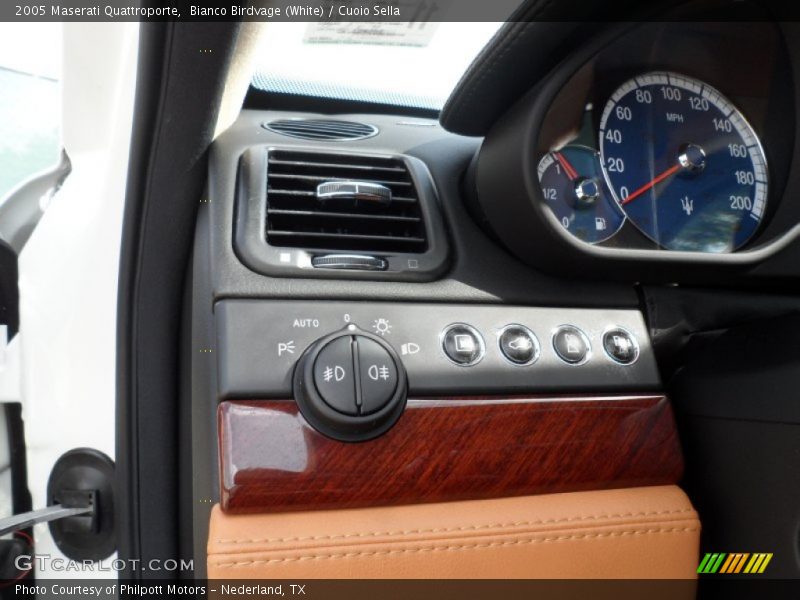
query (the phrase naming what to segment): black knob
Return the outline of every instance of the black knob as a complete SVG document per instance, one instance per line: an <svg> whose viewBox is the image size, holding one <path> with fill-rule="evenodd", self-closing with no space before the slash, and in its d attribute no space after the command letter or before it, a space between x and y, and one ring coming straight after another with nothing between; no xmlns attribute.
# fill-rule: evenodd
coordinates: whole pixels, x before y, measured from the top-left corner
<svg viewBox="0 0 800 600"><path fill-rule="evenodd" d="M294 394L300 410L306 420L321 433L336 440L351 442L370 440L384 433L395 424L405 408L407 396L407 378L402 363L393 348L382 339L350 325L345 329L320 339L309 347L300 358L294 372Z"/></svg>

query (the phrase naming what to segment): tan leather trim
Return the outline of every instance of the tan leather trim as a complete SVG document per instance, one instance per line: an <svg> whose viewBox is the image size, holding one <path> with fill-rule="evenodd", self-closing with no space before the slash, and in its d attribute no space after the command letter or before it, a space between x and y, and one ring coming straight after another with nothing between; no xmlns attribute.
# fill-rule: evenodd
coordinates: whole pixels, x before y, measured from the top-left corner
<svg viewBox="0 0 800 600"><path fill-rule="evenodd" d="M252 515L226 515L217 507L212 511L208 549L208 574L212 578L696 578L700 523L687 497L675 486L653 487L369 509Z"/></svg>

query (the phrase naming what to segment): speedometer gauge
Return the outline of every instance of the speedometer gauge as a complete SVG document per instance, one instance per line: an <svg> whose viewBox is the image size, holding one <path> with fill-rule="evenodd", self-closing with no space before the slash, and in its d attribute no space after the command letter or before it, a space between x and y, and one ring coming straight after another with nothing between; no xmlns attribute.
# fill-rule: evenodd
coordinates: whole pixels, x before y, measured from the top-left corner
<svg viewBox="0 0 800 600"><path fill-rule="evenodd" d="M715 252L730 252L742 246L754 235L764 215L767 200L768 180L765 155L756 134L741 113L713 87L691 78L667 72L652 72L627 81L612 95L603 112L600 125L600 148L602 169L614 197L631 222L661 247L672 250Z"/></svg>

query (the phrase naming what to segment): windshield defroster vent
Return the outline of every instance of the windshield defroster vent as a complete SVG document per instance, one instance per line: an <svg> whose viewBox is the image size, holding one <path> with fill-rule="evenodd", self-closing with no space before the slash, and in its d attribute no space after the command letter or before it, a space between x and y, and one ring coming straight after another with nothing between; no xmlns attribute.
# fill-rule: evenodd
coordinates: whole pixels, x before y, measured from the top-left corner
<svg viewBox="0 0 800 600"><path fill-rule="evenodd" d="M433 182L425 164L417 158L404 155L351 153L299 148L252 146L242 154L239 165L234 247L241 261L255 271L275 276L421 281L434 279L444 271L448 262L448 244Z"/></svg>
<svg viewBox="0 0 800 600"><path fill-rule="evenodd" d="M415 185L405 164L401 159L337 154L324 154L278 151L270 151L267 162L267 242L274 246L325 250L403 253L423 253L427 244L425 228Z"/></svg>
<svg viewBox="0 0 800 600"><path fill-rule="evenodd" d="M353 121L320 119L283 119L267 122L263 126L267 129L280 134L300 139L326 141L340 141L364 139L376 135L378 131L377 127L367 124Z"/></svg>

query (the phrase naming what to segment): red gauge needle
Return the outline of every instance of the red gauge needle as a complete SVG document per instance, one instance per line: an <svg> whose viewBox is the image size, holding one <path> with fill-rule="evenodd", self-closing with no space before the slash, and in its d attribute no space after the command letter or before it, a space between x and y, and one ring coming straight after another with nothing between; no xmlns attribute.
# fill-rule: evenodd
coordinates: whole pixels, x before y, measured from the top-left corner
<svg viewBox="0 0 800 600"><path fill-rule="evenodd" d="M682 164L676 164L656 177L652 180L635 191L622 201L621 204L624 205L632 201L657 184L674 174L682 168Z"/></svg>
<svg viewBox="0 0 800 600"><path fill-rule="evenodd" d="M557 161L561 164L570 180L574 181L578 177L578 173L565 157L559 152L554 152L554 155Z"/></svg>

